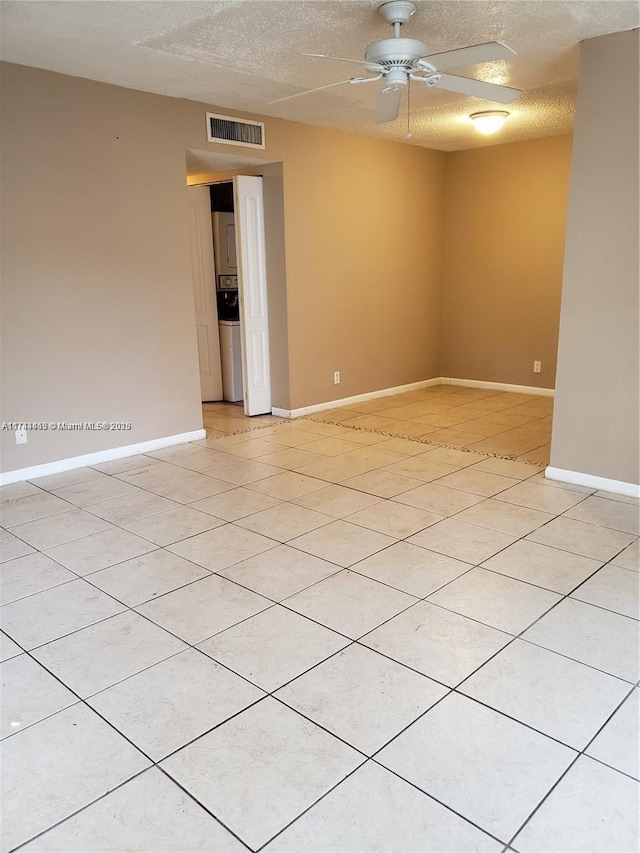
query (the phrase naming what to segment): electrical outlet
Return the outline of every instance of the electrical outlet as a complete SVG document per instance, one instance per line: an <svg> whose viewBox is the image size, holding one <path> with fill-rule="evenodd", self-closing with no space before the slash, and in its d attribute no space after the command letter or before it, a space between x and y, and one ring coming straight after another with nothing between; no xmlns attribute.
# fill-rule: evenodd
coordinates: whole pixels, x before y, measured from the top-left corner
<svg viewBox="0 0 640 853"><path fill-rule="evenodd" d="M535 360L533 364L533 372L537 374L541 373L541 361L540 361Z"/></svg>
<svg viewBox="0 0 640 853"><path fill-rule="evenodd" d="M17 445L22 444L26 444L28 439L27 438L27 432L25 428L20 428L15 430L15 439Z"/></svg>
<svg viewBox="0 0 640 853"><path fill-rule="evenodd" d="M337 385L338 384L340 384L341 380L341 376L340 371L335 371L333 374L333 383Z"/></svg>

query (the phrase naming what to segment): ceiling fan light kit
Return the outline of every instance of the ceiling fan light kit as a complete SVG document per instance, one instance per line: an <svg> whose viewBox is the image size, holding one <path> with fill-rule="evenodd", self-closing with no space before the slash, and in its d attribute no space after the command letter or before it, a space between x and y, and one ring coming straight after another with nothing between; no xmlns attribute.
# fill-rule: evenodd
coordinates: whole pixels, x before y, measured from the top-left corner
<svg viewBox="0 0 640 853"><path fill-rule="evenodd" d="M284 97L270 103L276 103L344 84L383 81L373 121L377 124L393 121L398 117L403 92L412 82L498 103L509 104L522 94L520 90L471 78L444 73L449 68L514 58L515 52L500 42L489 42L429 55L427 46L423 41L403 37L400 30L416 12L417 5L409 0L390 0L379 6L378 13L394 28L393 37L376 41L368 45L362 60L316 53L301 54L309 57L361 64L369 76L352 78Z"/></svg>
<svg viewBox="0 0 640 853"><path fill-rule="evenodd" d="M484 111L471 114L470 117L477 131L485 135L490 135L501 129L509 115L508 111Z"/></svg>

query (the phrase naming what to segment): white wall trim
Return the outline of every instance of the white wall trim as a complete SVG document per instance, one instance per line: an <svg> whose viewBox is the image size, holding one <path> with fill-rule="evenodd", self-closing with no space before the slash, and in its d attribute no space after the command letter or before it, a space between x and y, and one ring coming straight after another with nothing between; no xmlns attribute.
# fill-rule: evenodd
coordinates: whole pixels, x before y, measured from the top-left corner
<svg viewBox="0 0 640 853"><path fill-rule="evenodd" d="M631 497L640 497L640 485L611 479L584 473L548 466L545 470L545 478L556 481L563 482L573 485L577 485L614 493Z"/></svg>
<svg viewBox="0 0 640 853"><path fill-rule="evenodd" d="M188 432L95 452L20 469L0 473L0 485L5 485L34 478L62 472L86 466L90 466L176 445L206 438L206 429L201 429Z"/></svg>
<svg viewBox="0 0 640 853"><path fill-rule="evenodd" d="M416 390L441 384L440 378L435 378L357 395L351 397L334 400L292 410L277 408L272 408L272 415L287 418L296 418L322 411L352 404Z"/></svg>
<svg viewBox="0 0 640 853"><path fill-rule="evenodd" d="M555 396L555 389L551 388L544 388L532 386L516 385L511 384L478 380L441 377L440 384L449 385L463 386L510 392L541 396Z"/></svg>

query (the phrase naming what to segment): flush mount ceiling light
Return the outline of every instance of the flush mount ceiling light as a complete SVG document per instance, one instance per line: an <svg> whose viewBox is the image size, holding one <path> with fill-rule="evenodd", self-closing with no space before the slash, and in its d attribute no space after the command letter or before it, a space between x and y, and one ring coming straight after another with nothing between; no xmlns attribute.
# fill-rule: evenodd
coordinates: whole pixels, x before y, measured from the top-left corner
<svg viewBox="0 0 640 853"><path fill-rule="evenodd" d="M474 113L470 115L470 119L472 120L477 131L485 135L489 135L494 133L501 129L509 115L508 111L484 111Z"/></svg>

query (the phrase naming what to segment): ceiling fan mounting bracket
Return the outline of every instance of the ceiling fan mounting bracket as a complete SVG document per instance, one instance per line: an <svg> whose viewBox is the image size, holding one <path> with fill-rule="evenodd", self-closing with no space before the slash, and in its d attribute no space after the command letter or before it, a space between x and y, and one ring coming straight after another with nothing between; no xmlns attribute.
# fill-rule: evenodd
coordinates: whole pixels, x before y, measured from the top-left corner
<svg viewBox="0 0 640 853"><path fill-rule="evenodd" d="M407 22L415 12L417 7L414 2L410 2L410 0L390 0L379 6L378 11L385 20L390 24L403 24Z"/></svg>

